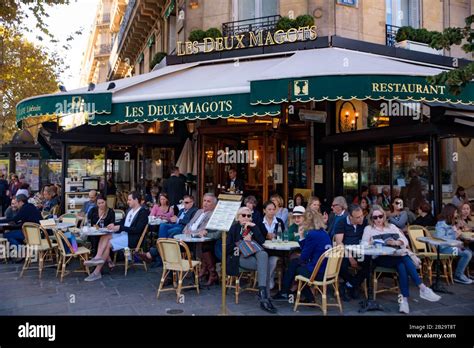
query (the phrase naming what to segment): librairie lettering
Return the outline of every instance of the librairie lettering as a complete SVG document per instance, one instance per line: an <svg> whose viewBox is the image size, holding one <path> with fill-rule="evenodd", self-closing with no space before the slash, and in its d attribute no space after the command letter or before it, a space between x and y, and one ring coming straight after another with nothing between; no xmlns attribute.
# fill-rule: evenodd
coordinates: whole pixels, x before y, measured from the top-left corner
<svg viewBox="0 0 474 348"><path fill-rule="evenodd" d="M146 117L161 116L180 115L201 114L205 113L207 114L211 113L226 112L232 111L233 106L232 104L232 100L221 100L223 101L204 102L200 103L194 102L187 102L165 105L160 105L150 104L146 106L125 106L125 117Z"/></svg>
<svg viewBox="0 0 474 348"><path fill-rule="evenodd" d="M288 42L292 42L310 40L315 40L317 37L317 26L304 26L306 27L292 28L286 31L282 30L278 30L274 32L265 32L263 31L246 33L218 38L204 38L204 41L201 43L197 41L177 41L177 55L179 56L196 54L201 52L206 53L216 52L228 50L239 49L282 44Z"/></svg>

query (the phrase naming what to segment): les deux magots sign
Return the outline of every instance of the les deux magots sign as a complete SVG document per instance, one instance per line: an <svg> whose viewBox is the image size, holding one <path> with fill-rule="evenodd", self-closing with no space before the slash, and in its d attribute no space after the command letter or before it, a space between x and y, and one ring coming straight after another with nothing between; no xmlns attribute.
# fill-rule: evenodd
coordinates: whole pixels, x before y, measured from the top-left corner
<svg viewBox="0 0 474 348"><path fill-rule="evenodd" d="M304 26L306 27L292 28L286 31L282 30L278 30L273 33L268 31L264 36L263 30L257 33L253 32L217 38L204 38L204 42L192 41L177 41L177 55L179 56L196 54L201 52L205 53L216 52L227 50L239 49L280 44L291 42L310 40L315 40L317 37L317 26ZM248 36L248 40L246 40L246 36Z"/></svg>

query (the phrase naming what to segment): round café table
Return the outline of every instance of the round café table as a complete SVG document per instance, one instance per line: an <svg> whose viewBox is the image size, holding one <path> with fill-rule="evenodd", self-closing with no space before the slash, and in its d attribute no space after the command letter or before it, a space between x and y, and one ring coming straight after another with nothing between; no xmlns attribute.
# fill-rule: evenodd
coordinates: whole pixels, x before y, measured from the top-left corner
<svg viewBox="0 0 474 348"><path fill-rule="evenodd" d="M284 251L290 251L295 250L300 248L300 246L298 242L293 241L283 242L279 242L268 240L267 239L263 245L264 248L269 250Z"/></svg>
<svg viewBox="0 0 474 348"><path fill-rule="evenodd" d="M369 311L385 311L384 307L377 302L374 298L374 291L372 279L373 267L373 258L380 256L397 256L397 249L390 247L385 246L377 247L371 245L367 246L359 245L346 245L345 249L351 252L351 257L357 258L361 256L369 256L369 271L367 276L368 292L368 298L360 302L361 307L359 310L360 314Z"/></svg>
<svg viewBox="0 0 474 348"><path fill-rule="evenodd" d="M438 238L426 237L418 237L417 240L428 244L436 247L437 254L436 263L436 277L435 284L432 285L432 290L436 292L442 293L453 294L442 286L439 282L441 265L440 252L440 247L445 246L454 247L458 247L462 245L462 241L454 240L447 240Z"/></svg>
<svg viewBox="0 0 474 348"><path fill-rule="evenodd" d="M195 247L195 255L197 260L201 260L202 252L202 247L203 243L213 241L214 239L207 237L193 237L189 234L178 234L173 236L173 238L182 241L186 243L193 243Z"/></svg>

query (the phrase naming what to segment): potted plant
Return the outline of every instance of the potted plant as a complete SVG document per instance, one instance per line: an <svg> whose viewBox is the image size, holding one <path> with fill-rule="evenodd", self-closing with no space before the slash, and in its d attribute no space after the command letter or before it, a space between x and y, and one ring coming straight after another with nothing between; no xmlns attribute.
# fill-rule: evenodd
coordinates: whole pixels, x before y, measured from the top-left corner
<svg viewBox="0 0 474 348"><path fill-rule="evenodd" d="M437 37L438 33L429 31L423 28L418 29L408 26L404 26L397 31L395 47L399 47L411 50L438 55L442 55L443 51L432 48L430 45Z"/></svg>
<svg viewBox="0 0 474 348"><path fill-rule="evenodd" d="M290 33L288 36L286 32L290 29L298 29L301 27L310 27L314 25L314 18L310 15L300 15L295 19L291 19L288 17L281 17L278 21L276 26L276 30L282 30L286 33L280 33L275 36L275 40L277 40L280 42L289 42L297 40L301 40L305 39L302 32Z"/></svg>
<svg viewBox="0 0 474 348"><path fill-rule="evenodd" d="M453 188L451 182L451 177L452 173L451 170L447 169L443 169L441 172L442 192L445 193L449 193L453 192Z"/></svg>
<svg viewBox="0 0 474 348"><path fill-rule="evenodd" d="M220 37L222 37L222 33L219 29L214 27L215 28L210 28L206 31L199 29L191 31L190 35L189 36L189 41L193 42L197 41L198 43L198 48L199 52L204 52L205 50L204 38L210 38L214 39Z"/></svg>
<svg viewBox="0 0 474 348"><path fill-rule="evenodd" d="M164 52L160 52L156 53L150 62L150 71L152 71L154 67L158 64L165 58L167 54Z"/></svg>

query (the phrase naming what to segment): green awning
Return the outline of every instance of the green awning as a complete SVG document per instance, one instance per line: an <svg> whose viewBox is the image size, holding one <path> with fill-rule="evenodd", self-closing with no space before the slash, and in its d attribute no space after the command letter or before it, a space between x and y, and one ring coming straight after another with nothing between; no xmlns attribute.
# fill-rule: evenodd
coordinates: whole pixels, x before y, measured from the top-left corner
<svg viewBox="0 0 474 348"><path fill-rule="evenodd" d="M94 125L100 125L124 123L164 121L225 118L236 117L273 116L280 114L280 105L254 106L250 105L250 93L243 93L241 94L235 94L186 98L181 98L147 101L119 103L113 103L111 114L97 114L93 117L89 117L89 124Z"/></svg>
<svg viewBox="0 0 474 348"><path fill-rule="evenodd" d="M367 99L376 100L389 100L425 102L448 102L454 104L474 105L474 87L473 83L468 84L462 91L461 95L455 96L449 93L445 85L431 85L427 82L425 77L419 76L384 75L339 75L335 76L319 76L262 80L251 81L251 105L277 105L288 101L296 102L348 100L354 99L361 100Z"/></svg>
<svg viewBox="0 0 474 348"><path fill-rule="evenodd" d="M88 93L76 94L56 93L58 94L46 95L26 99L17 104L16 109L16 120L18 122L29 117L50 116L59 116L77 113L84 111L91 115L106 114L111 112L112 108L112 93Z"/></svg>

